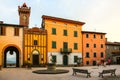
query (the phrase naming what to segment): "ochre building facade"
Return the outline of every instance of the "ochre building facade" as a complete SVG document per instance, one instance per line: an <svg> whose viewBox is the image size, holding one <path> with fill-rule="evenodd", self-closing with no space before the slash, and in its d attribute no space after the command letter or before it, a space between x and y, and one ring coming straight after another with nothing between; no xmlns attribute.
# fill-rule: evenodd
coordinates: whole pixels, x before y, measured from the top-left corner
<svg viewBox="0 0 120 80"><path fill-rule="evenodd" d="M100 61L105 59L105 33L93 32L86 31L82 31L82 27L85 23L83 22L72 20L61 18L43 15L42 18L42 24L41 28L36 27L36 26L32 28L29 28L29 22L30 18L31 8L26 5L26 3L25 2L22 6L18 6L19 21L19 25L10 24L6 24L2 22L0 22L0 45L1 43L0 50L0 65L4 66L2 67L7 67L6 58L7 53L11 54L16 53L16 62L15 66L18 67L20 67L26 63L26 62L32 64L32 66L41 65L43 65L51 62L50 60L51 56L56 64L58 65L62 65L66 66L71 65L75 65L79 63L85 65L96 65L96 61L98 60ZM89 35L89 38L86 38L86 34ZM88 49L86 46L86 45L90 47ZM93 36L95 37L97 38L93 38ZM93 46L94 44L94 48Z"/></svg>
<svg viewBox="0 0 120 80"><path fill-rule="evenodd" d="M86 23L82 22L71 20L60 18L49 16L43 15L42 18L42 28L46 29L48 34L47 39L48 45L47 49L48 47L48 53L47 51L48 57L48 62L51 62L49 61L49 57L52 53L53 58L54 58L57 65L73 65L77 64L77 59L80 58L82 59L82 34L81 30L82 32L82 26Z"/></svg>
<svg viewBox="0 0 120 80"><path fill-rule="evenodd" d="M7 67L7 55L9 54L13 55L11 54L16 53L16 62L15 66L18 67L20 67L23 63L23 35L24 37L23 30L24 32L23 27L24 26L12 24L6 24L2 22L1 24L0 22L0 46L1 44L0 49L0 65L4 66L2 67Z"/></svg>

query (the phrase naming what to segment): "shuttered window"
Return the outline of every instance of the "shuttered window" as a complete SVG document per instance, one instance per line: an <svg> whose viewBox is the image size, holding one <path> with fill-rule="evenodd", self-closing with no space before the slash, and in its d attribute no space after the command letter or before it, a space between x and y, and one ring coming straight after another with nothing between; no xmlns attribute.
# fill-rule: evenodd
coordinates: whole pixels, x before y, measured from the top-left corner
<svg viewBox="0 0 120 80"><path fill-rule="evenodd" d="M19 36L19 28L14 28L14 34L15 36Z"/></svg>
<svg viewBox="0 0 120 80"><path fill-rule="evenodd" d="M0 35L6 35L6 27L0 27Z"/></svg>
<svg viewBox="0 0 120 80"><path fill-rule="evenodd" d="M56 41L52 41L52 48L56 48Z"/></svg>

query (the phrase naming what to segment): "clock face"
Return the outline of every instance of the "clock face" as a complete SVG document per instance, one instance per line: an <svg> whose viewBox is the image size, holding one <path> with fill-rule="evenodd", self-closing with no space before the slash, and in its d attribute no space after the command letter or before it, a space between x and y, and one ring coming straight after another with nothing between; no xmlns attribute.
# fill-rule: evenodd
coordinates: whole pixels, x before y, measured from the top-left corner
<svg viewBox="0 0 120 80"><path fill-rule="evenodd" d="M23 19L26 20L28 18L25 16L23 16Z"/></svg>

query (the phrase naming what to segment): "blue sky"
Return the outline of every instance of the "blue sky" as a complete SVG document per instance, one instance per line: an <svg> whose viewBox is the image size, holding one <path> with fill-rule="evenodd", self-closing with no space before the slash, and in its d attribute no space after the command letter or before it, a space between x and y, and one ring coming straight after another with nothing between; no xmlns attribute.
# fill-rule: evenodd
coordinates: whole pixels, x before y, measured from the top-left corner
<svg viewBox="0 0 120 80"><path fill-rule="evenodd" d="M31 8L30 25L30 27L34 27L36 24L39 28L41 25L41 17L42 15L46 15L58 17L75 20L84 22L87 23L83 26L83 30L92 31L104 32L107 33L106 37L107 37L109 41L116 41L120 42L120 36L119 38L120 33L119 29L120 25L120 0L0 0L0 20L5 22L6 23L19 24L18 7L19 6L21 6L25 1L29 8L30 6Z"/></svg>

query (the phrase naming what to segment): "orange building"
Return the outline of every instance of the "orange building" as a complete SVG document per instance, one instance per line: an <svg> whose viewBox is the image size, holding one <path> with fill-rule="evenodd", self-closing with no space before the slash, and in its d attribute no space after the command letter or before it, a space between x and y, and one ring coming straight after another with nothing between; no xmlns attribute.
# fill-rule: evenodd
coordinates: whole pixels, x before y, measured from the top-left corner
<svg viewBox="0 0 120 80"><path fill-rule="evenodd" d="M107 33L97 32L83 31L82 32L82 37L83 51L82 49L83 52L83 56L82 54L83 60L83 65L95 65L99 62L103 61L104 60L106 56L106 52L104 51L106 51L106 47L105 44L106 40L105 35Z"/></svg>
<svg viewBox="0 0 120 80"><path fill-rule="evenodd" d="M42 28L46 29L48 34L47 40L48 50L48 62L50 62L49 58L51 54L53 57L53 58L57 65L72 65L77 64L77 60L78 58L82 58L82 34L81 29L82 31L82 27L85 23L77 21L71 20L60 18L48 16L43 15L42 18Z"/></svg>
<svg viewBox="0 0 120 80"><path fill-rule="evenodd" d="M23 64L23 40L24 26L12 24L8 24L1 22L0 23L0 65L2 65L4 67L9 67L10 62L13 62L14 60L14 67L21 67ZM12 58L14 54L14 59L13 57L11 61L11 56ZM8 56L9 54L9 58ZM9 63L8 61L9 59Z"/></svg>

